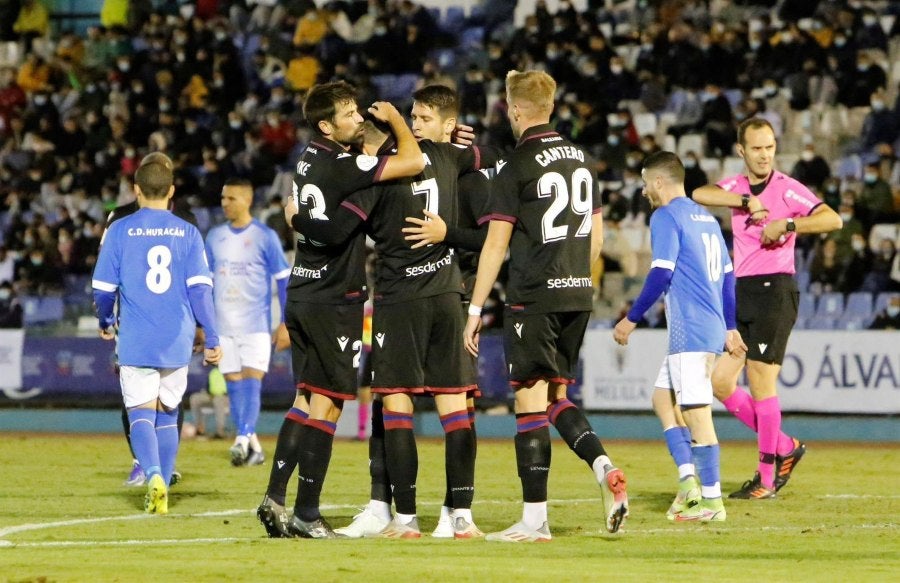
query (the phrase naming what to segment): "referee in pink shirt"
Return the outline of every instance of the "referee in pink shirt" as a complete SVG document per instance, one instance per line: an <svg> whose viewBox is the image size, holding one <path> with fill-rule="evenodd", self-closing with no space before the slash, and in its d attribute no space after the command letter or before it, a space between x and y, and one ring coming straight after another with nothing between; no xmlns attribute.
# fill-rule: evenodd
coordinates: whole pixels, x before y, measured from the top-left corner
<svg viewBox="0 0 900 583"><path fill-rule="evenodd" d="M758 434L759 463L756 475L728 497L743 499L775 499L776 492L787 483L792 471L805 452L805 444L781 431L781 410L777 394L777 381L791 330L797 318L799 294L793 275L795 271L795 244L797 235L825 233L842 228L841 217L800 182L774 169L776 142L774 131L769 122L759 117L743 121L738 129L737 153L744 159L746 172L697 189L692 193L695 201L706 205L732 208L738 330L749 348L746 357L747 375L750 393L736 385L746 360L726 353L718 360L712 379L715 396L741 421Z"/></svg>

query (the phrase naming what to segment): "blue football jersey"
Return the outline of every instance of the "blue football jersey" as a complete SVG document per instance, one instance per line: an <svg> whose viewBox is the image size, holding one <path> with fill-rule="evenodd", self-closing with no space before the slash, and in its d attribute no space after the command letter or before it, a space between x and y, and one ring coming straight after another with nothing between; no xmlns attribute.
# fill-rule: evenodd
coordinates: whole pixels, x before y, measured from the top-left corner
<svg viewBox="0 0 900 583"><path fill-rule="evenodd" d="M250 224L238 230L226 223L213 228L207 235L206 247L214 282L214 298L219 335L231 336L271 331L271 313L272 279L287 279L291 271L283 252L277 234L269 227L254 219Z"/></svg>
<svg viewBox="0 0 900 583"><path fill-rule="evenodd" d="M92 287L103 291L118 292L119 309L118 360L121 365L161 368L176 368L189 365L196 325L188 296L188 286L213 284L207 262L202 238L197 228L168 211L144 208L111 224L104 240L93 276Z"/></svg>
<svg viewBox="0 0 900 583"><path fill-rule="evenodd" d="M651 267L673 270L673 275L665 297L670 354L685 352L705 352L722 353L725 341L725 326L722 291L725 274L733 270L726 245L717 221L705 208L685 197L680 197L654 211L650 221L652 256Z"/></svg>

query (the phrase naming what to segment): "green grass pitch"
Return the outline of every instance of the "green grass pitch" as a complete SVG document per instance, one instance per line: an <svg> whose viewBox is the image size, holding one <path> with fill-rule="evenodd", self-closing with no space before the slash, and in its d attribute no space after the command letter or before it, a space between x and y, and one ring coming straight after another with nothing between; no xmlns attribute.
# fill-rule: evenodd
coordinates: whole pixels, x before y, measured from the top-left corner
<svg viewBox="0 0 900 583"><path fill-rule="evenodd" d="M0 581L367 581L504 581L755 581L893 581L900 571L900 449L897 445L812 443L788 486L772 501L726 501L728 520L715 525L671 524L663 516L676 488L676 472L663 442L606 442L611 458L626 472L632 512L620 534L602 532L602 505L592 473L561 441L554 441L549 510L553 542L542 545L433 540L429 537L443 496L443 445L438 440L420 440L419 516L424 535L421 540L269 540L253 514L264 492L270 466L236 468L230 467L226 441L185 441L177 464L185 479L171 490L170 514L159 518L142 514L143 489L121 486L131 463L122 437L114 436L0 434ZM476 523L487 532L506 528L521 516L520 490L511 440L484 440L479 444L474 512ZM324 513L334 526L344 526L368 497L367 447L363 443L338 440L323 495ZM751 476L756 463L754 443L723 443L723 490L730 492ZM263 441L269 456L275 447L271 438Z"/></svg>

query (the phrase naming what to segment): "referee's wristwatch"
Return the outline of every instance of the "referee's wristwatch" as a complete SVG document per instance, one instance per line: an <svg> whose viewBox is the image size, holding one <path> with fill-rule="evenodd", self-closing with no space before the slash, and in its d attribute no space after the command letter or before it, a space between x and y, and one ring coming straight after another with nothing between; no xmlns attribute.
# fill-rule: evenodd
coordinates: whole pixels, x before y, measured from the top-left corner
<svg viewBox="0 0 900 583"><path fill-rule="evenodd" d="M786 232L796 232L796 225L793 219L794 218L787 218L786 221Z"/></svg>
<svg viewBox="0 0 900 583"><path fill-rule="evenodd" d="M750 196L749 194L745 194L741 196L741 207L744 211L749 209Z"/></svg>

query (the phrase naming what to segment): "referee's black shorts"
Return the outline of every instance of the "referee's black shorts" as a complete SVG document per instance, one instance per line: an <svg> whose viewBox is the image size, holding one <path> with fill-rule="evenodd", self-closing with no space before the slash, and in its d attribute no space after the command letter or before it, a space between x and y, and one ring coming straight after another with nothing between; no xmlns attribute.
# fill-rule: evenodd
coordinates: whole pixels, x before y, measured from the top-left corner
<svg viewBox="0 0 900 583"><path fill-rule="evenodd" d="M773 274L772 275L739 277L736 281L736 310L738 330L749 349L747 355L748 360L763 362L769 364L782 364L790 334L798 316L799 294L796 283L790 274Z"/></svg>

